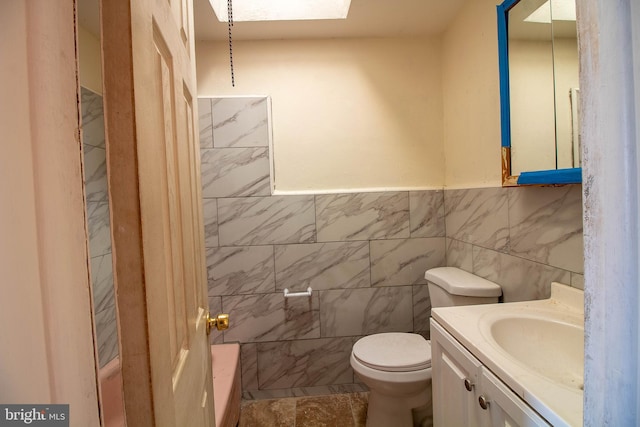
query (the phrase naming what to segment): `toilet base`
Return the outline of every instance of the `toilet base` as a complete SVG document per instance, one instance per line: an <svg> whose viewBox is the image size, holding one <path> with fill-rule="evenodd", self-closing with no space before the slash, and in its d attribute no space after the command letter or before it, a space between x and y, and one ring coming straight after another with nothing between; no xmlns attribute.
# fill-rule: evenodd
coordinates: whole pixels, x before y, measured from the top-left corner
<svg viewBox="0 0 640 427"><path fill-rule="evenodd" d="M422 425L422 423L414 424L414 408L422 411L431 404L430 393L430 388L419 394L408 397L407 396L395 397L379 393L373 390L369 392L368 405L366 427L386 427L390 426L399 427L412 427L415 425Z"/></svg>

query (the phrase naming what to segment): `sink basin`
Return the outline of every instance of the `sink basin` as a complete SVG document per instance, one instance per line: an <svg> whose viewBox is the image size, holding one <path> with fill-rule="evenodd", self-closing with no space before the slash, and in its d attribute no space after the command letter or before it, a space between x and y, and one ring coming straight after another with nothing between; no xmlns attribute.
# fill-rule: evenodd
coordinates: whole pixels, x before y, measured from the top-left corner
<svg viewBox="0 0 640 427"><path fill-rule="evenodd" d="M527 369L533 371L551 381L576 390L582 390L583 386L584 352L584 330L582 326L566 322L538 317L515 316L498 318L490 322L486 337L496 345L512 359Z"/></svg>
<svg viewBox="0 0 640 427"><path fill-rule="evenodd" d="M434 326L440 325L478 359L480 363L549 423L554 426L577 426L583 424L584 314L584 292L553 281L551 285L551 297L547 299L466 306L434 308L431 313Z"/></svg>

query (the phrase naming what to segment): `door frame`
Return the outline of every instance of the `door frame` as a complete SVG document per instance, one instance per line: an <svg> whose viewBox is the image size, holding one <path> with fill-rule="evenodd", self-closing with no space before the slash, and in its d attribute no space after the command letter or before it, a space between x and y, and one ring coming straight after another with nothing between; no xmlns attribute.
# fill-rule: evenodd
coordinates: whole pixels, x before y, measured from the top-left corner
<svg viewBox="0 0 640 427"><path fill-rule="evenodd" d="M0 338L4 349L0 357L0 403L70 404L71 426L99 426L100 422L98 403L97 362L89 271L88 238L83 181L78 82L75 1L14 0L0 4L0 34L3 58L0 64L0 122L3 135L0 165L0 197L5 201L0 208L0 268L3 284L0 302Z"/></svg>

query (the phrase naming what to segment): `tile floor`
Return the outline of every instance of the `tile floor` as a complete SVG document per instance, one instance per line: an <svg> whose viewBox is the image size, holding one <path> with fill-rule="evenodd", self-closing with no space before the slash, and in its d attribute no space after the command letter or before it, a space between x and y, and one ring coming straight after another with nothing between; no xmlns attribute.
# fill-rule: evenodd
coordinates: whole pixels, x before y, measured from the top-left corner
<svg viewBox="0 0 640 427"><path fill-rule="evenodd" d="M267 400L242 401L239 427L246 427L364 427L366 423L367 404L368 392L337 394L323 396L317 396L297 397Z"/></svg>

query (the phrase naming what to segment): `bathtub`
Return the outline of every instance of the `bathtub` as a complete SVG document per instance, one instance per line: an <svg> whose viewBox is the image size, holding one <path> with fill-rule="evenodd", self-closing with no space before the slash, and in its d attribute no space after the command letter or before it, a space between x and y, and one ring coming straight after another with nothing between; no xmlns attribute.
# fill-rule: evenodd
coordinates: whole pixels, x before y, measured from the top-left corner
<svg viewBox="0 0 640 427"><path fill-rule="evenodd" d="M240 344L211 345L211 349L216 427L233 427L237 425L239 419L241 398L240 369ZM115 358L100 370L99 375L104 422L104 427L125 427L124 407L122 396L121 377L119 359Z"/></svg>
<svg viewBox="0 0 640 427"><path fill-rule="evenodd" d="M120 372L119 358L116 357L99 370L99 377L104 423L104 427L121 427L125 426L124 407L122 397L121 370Z"/></svg>

